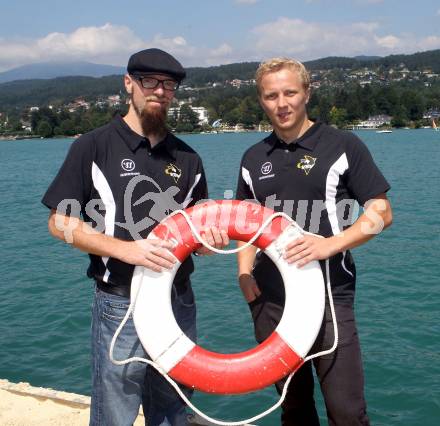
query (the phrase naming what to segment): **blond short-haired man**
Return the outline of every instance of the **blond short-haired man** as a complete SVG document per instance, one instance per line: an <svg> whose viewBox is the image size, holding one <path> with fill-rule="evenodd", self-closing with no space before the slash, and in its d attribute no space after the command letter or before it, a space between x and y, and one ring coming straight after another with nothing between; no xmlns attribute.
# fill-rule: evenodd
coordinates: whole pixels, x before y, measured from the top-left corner
<svg viewBox="0 0 440 426"><path fill-rule="evenodd" d="M364 396L363 368L353 309L356 275L354 263L349 250L366 242L392 223L392 211L385 193L391 188L374 162L366 146L352 133L335 129L319 121L313 122L308 118L307 106L310 96L310 76L302 63L288 58L275 58L261 64L256 73L256 78L259 100L273 127L272 134L247 150L242 158L237 189L237 199L253 199L273 209L287 213L305 229L326 238L307 235L287 245L284 256L286 261L301 267L313 260L329 259L332 293L335 301L340 339L338 347L333 354L312 360L325 401L329 425L369 425ZM257 340L262 341L272 332L282 315L284 294L281 278L276 268L267 256L250 247L238 255L240 286L252 312ZM320 425L314 401L314 382L311 360L294 375L282 408L282 425ZM331 347L334 339L330 313L327 305L324 322L311 353ZM364 211L353 223L351 219L356 203L364 207ZM282 381L276 384L279 391L282 386Z"/></svg>

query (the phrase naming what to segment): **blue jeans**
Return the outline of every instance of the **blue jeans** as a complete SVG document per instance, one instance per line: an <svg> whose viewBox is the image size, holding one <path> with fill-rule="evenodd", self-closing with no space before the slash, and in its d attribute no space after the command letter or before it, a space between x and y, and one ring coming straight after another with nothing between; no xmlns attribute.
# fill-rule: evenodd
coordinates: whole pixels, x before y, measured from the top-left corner
<svg viewBox="0 0 440 426"><path fill-rule="evenodd" d="M179 426L188 425L185 404L168 382L153 368L144 363L134 362L121 366L114 365L110 360L108 354L111 340L117 328L126 314L130 301L126 298L104 292L96 288L95 297L92 310L92 396L90 420L90 426L131 426L137 417L141 403L148 426ZM172 303L173 311L179 325L188 337L194 341L196 340L196 311L192 289L188 282L188 289L182 294L178 296L173 286ZM121 331L114 348L114 358L119 360L135 356L149 358L138 338L131 316ZM182 386L187 396L191 396L192 391ZM161 326L157 324L152 326Z"/></svg>

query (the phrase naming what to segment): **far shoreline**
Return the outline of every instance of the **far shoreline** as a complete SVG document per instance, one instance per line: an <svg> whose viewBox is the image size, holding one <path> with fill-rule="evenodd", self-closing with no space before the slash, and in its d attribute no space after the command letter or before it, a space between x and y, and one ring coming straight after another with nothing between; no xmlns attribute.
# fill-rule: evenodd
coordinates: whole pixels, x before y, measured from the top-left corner
<svg viewBox="0 0 440 426"><path fill-rule="evenodd" d="M10 135L6 136L0 135L0 142L7 141L33 140L70 139L76 139L82 135L77 135L73 136L69 135L57 135L50 137L44 137L37 135ZM199 135L222 134L228 134L235 133L233 134L248 133L271 133L273 130L265 130L251 129L231 130L226 130L207 131L189 132L171 132L176 135ZM421 127L398 127L376 128L355 128L351 127L342 129L342 130L375 132L380 133L385 133L403 130L436 130L431 127L427 126Z"/></svg>

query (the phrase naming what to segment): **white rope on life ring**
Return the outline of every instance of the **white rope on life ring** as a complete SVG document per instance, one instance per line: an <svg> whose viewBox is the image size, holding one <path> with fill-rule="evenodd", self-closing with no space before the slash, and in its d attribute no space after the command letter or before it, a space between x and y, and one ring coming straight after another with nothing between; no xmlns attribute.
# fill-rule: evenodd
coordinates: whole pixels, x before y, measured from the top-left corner
<svg viewBox="0 0 440 426"><path fill-rule="evenodd" d="M286 263L282 257L284 248L288 242L305 234L301 227L279 216L265 224L265 220L274 216L273 211L254 203L232 200L224 200L204 203L186 210L190 222L180 213L170 215L154 229L149 238L167 239L176 242L172 252L178 261L172 269L157 273L142 267L135 267L131 289L133 308L133 320L141 343L153 361L172 378L185 385L207 393L224 394L239 394L254 391L270 385L288 374L297 370L303 363L316 338L322 324L325 302L325 289L323 275L318 262L314 261L299 269L293 264ZM186 336L175 321L171 305L171 286L177 270L182 262L201 245L194 233L199 234L204 228L213 226L226 230L231 239L252 243L266 253L277 266L284 281L285 293L285 306L281 320L274 332L261 344L247 351L234 354L222 354L208 351L197 345ZM271 225L259 235L255 232L267 225Z"/></svg>

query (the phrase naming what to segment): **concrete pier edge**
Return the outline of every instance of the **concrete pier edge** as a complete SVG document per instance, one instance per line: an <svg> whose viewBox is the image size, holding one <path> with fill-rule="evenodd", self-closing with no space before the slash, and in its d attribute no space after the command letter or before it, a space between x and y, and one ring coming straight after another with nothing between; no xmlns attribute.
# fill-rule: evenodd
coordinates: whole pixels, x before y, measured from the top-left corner
<svg viewBox="0 0 440 426"><path fill-rule="evenodd" d="M0 389L9 391L18 394L26 396L31 396L50 399L56 402L80 406L85 408L90 406L90 397L73 393L55 390L50 388L35 387L26 382L13 383L4 379L0 379Z"/></svg>
<svg viewBox="0 0 440 426"><path fill-rule="evenodd" d="M86 408L90 407L91 398L88 396L62 391L56 390L49 388L37 387L33 386L26 382L13 383L5 379L0 379L0 389L22 396L31 396L37 398L49 399L57 403L71 407ZM196 426L210 426L214 424L203 419L196 414L189 414L188 417L189 424ZM139 416L143 417L142 406L140 409ZM256 426L254 425L244 425L247 426Z"/></svg>

